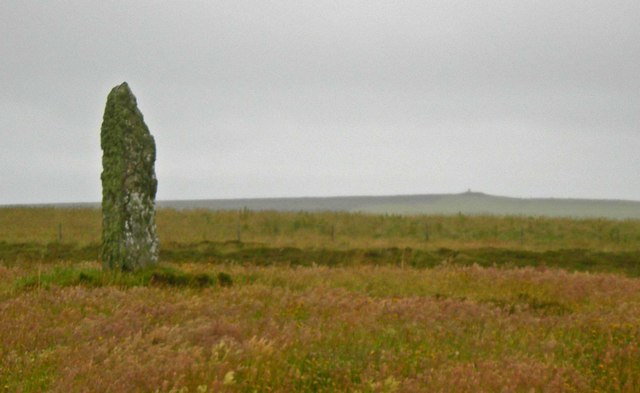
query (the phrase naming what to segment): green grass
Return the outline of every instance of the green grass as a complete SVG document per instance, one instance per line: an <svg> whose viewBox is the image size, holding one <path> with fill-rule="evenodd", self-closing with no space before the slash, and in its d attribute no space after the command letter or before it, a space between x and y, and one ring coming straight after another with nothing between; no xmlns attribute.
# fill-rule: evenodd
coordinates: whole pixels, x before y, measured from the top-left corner
<svg viewBox="0 0 640 393"><path fill-rule="evenodd" d="M96 287L115 286L121 288L128 288L140 286L178 287L193 288L200 288L213 287L217 285L224 286L231 286L233 281L230 275L224 272L219 272L215 275L204 273L188 273L167 265L161 265L130 273L114 271L106 271L100 268L90 267L80 268L76 266L67 264L65 265L55 264L53 269L48 269L43 272L40 267L35 273L23 277L15 282L15 290L46 289L53 287L68 287L75 286Z"/></svg>
<svg viewBox="0 0 640 393"><path fill-rule="evenodd" d="M159 209L157 216L158 231L162 244L190 244L204 241L223 242L240 240L245 243L261 243L271 247L324 248L338 249L406 247L417 249L449 248L453 249L487 247L536 250L571 249L592 249L602 251L637 250L640 246L640 220L570 219L536 217L488 216L423 216L377 215L354 213L335 213L223 211L219 212L200 210L179 211L168 209ZM0 208L0 242L49 244L53 243L74 244L80 248L100 243L100 211L95 209L16 208Z"/></svg>
<svg viewBox="0 0 640 393"><path fill-rule="evenodd" d="M517 217L417 216L412 217L338 213L213 212L160 210L161 263L153 268L130 273L103 271L99 262L99 211L87 209L0 209L0 391L40 392L97 391L202 392L224 391L381 392L531 392L640 392L640 221L577 220Z"/></svg>
<svg viewBox="0 0 640 393"><path fill-rule="evenodd" d="M204 241L192 244L166 243L161 250L160 261L167 263L248 264L259 266L318 266L340 267L368 265L385 265L423 269L436 267L442 264L465 266L478 265L487 267L496 266L507 268L531 266L542 268L560 268L573 271L621 273L633 277L640 277L640 251L600 251L592 249L562 249L545 251L521 249L507 249L490 247L450 249L446 248L430 249L419 249L391 247L385 248L351 249L276 247L263 244L235 242L216 242ZM56 263L62 261L79 263L85 261L95 260L99 252L99 245L78 246L73 244L51 243L47 244L29 243L12 243L0 242L0 260L6 266L21 266Z"/></svg>

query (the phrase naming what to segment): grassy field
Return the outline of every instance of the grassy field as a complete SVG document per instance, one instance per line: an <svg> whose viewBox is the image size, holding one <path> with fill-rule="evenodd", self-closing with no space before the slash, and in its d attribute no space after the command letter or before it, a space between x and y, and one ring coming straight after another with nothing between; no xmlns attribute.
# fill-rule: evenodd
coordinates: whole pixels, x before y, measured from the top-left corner
<svg viewBox="0 0 640 393"><path fill-rule="evenodd" d="M179 210L159 209L157 216L158 231L162 244L190 244L204 241L221 242L240 240L246 243L259 243L274 247L323 248L339 249L399 247L409 247L418 249L490 247L527 250L588 249L602 251L634 251L640 249L640 220L575 219L534 217L454 215L427 216L381 215L335 212L304 212ZM21 207L23 208L0 208L0 240L9 243L32 243L45 244L55 242L85 246L99 243L101 219L99 209L81 208L74 209Z"/></svg>
<svg viewBox="0 0 640 393"><path fill-rule="evenodd" d="M383 216L343 213L220 212L159 210L158 223L163 250L159 268L128 274L103 272L97 259L100 230L100 211L88 209L0 208L0 390L30 392L50 391L251 392L255 391L464 392L640 392L640 221L624 221L472 216Z"/></svg>

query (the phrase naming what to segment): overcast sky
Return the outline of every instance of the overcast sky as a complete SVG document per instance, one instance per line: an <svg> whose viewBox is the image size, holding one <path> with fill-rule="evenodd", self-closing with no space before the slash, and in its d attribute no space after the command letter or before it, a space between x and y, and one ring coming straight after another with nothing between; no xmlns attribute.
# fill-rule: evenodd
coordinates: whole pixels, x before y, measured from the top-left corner
<svg viewBox="0 0 640 393"><path fill-rule="evenodd" d="M107 95L112 87L127 80L157 144L158 199L177 199L442 193L472 190L508 196L640 199L640 1L636 0L466 0L353 1L349 0L229 1L0 1L0 204L99 201L101 197L100 127Z"/></svg>

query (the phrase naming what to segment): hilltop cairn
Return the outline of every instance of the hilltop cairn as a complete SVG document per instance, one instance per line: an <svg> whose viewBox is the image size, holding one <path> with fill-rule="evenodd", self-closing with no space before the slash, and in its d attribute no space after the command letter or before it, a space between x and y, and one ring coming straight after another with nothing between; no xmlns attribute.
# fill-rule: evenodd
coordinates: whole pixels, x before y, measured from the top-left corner
<svg viewBox="0 0 640 393"><path fill-rule="evenodd" d="M157 189L157 181L154 168L156 153L154 138L150 133L137 106L136 99L126 82L113 88L108 96L101 129L101 139L103 171L101 175L102 185L102 263L104 268L132 271L158 262L159 241L157 236L155 220L155 197Z"/></svg>

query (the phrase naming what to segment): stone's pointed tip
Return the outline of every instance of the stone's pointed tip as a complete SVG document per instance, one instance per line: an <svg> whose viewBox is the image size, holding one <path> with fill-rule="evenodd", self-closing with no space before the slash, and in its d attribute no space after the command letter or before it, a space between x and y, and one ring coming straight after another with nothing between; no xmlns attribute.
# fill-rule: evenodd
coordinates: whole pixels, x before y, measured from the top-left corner
<svg viewBox="0 0 640 393"><path fill-rule="evenodd" d="M131 96L129 97L134 97L133 93L129 86L127 82L126 81L116 86L112 89L111 94L124 95Z"/></svg>
<svg viewBox="0 0 640 393"><path fill-rule="evenodd" d="M117 90L130 91L130 88L127 82L124 82L114 87L114 90Z"/></svg>

